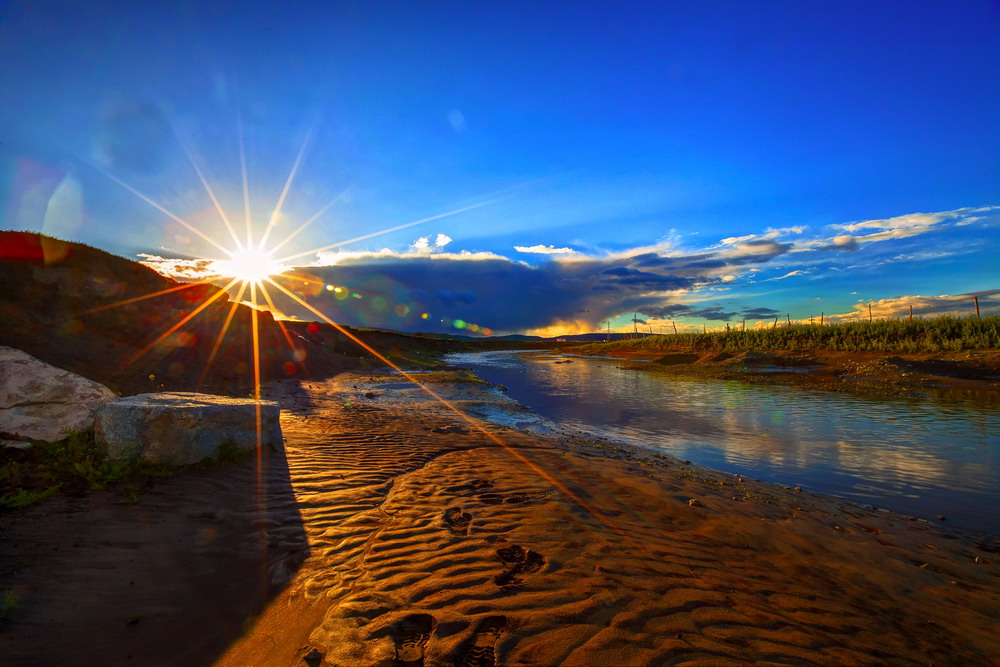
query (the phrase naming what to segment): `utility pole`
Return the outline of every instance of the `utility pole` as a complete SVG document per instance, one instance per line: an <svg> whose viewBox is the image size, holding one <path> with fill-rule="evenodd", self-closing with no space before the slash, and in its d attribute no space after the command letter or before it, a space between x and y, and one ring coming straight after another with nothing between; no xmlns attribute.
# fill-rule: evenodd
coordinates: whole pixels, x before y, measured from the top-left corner
<svg viewBox="0 0 1000 667"><path fill-rule="evenodd" d="M634 332L633 338L638 338L637 329L637 313L633 313L633 318Z"/></svg>
<svg viewBox="0 0 1000 667"><path fill-rule="evenodd" d="M677 329L675 321L672 321L671 323L673 328L674 334L677 335Z"/></svg>
<svg viewBox="0 0 1000 667"><path fill-rule="evenodd" d="M873 321L872 310L872 304L870 303L868 305L869 315L869 319L870 325Z"/></svg>

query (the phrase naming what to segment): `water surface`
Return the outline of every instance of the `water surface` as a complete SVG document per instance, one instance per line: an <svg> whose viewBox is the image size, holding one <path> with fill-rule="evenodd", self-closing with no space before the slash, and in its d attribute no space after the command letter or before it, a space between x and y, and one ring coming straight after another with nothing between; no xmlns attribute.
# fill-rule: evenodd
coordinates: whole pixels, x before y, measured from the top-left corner
<svg viewBox="0 0 1000 667"><path fill-rule="evenodd" d="M697 378L680 378L617 368L618 360L554 356L546 354L488 352L450 355L445 360L454 365L471 368L486 380L507 386L511 397L551 420L597 434L656 449L722 471L836 495L923 518L946 515L948 524L1000 534L1000 401L952 397L870 399L833 392Z"/></svg>

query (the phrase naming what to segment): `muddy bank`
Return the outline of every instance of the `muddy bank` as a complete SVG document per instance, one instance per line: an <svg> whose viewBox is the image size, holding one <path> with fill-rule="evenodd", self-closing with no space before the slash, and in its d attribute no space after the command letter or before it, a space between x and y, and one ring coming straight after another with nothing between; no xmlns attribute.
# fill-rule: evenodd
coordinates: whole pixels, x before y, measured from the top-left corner
<svg viewBox="0 0 1000 667"><path fill-rule="evenodd" d="M807 388L875 395L915 395L938 391L974 392L986 395L1000 392L1000 351L988 350L962 352L905 354L870 352L845 352L825 350L807 350L728 353L678 350L664 354L641 351L624 351L615 353L611 358L643 363L627 364L630 369L673 375L685 375L766 384L786 384ZM575 355L580 351L569 347L563 353Z"/></svg>

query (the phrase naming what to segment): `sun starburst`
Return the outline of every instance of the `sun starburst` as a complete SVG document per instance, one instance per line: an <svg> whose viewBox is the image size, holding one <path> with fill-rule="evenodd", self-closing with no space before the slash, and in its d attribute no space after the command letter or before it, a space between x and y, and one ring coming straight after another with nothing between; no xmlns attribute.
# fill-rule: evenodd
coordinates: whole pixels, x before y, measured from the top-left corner
<svg viewBox="0 0 1000 667"><path fill-rule="evenodd" d="M272 253L261 247L252 246L231 251L228 259L215 260L209 268L222 276L235 278L247 283L258 283L271 276L281 274L289 268L276 261Z"/></svg>

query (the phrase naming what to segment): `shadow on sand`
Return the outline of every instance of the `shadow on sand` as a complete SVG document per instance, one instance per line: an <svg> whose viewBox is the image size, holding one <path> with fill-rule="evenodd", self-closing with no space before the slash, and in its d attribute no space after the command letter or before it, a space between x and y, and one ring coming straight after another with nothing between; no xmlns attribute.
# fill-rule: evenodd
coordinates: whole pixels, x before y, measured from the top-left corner
<svg viewBox="0 0 1000 667"><path fill-rule="evenodd" d="M169 479L157 481L130 504L108 490L77 498L57 497L29 508L0 515L0 569L6 618L0 617L0 652L7 664L193 665L210 664L250 628L263 608L285 587L308 555L308 544L293 493L285 452L266 451L241 463L186 469Z"/></svg>

